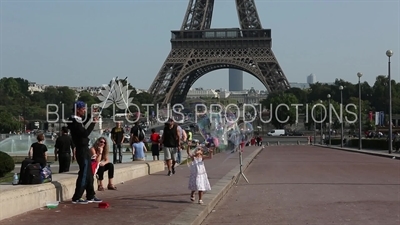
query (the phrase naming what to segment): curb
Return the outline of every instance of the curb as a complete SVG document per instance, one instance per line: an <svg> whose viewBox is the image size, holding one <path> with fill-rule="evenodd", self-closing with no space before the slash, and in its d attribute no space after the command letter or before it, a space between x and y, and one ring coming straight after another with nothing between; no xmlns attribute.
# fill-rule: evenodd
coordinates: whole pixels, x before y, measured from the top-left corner
<svg viewBox="0 0 400 225"><path fill-rule="evenodd" d="M206 204L202 205L195 204L195 203L188 207L167 225L200 225L217 204L227 193L230 189L235 183L236 179L239 175L240 171L240 165L238 165L229 172L215 184L212 187L211 193L205 194L203 198ZM243 160L243 165L242 169L244 172L253 160L265 147L260 147L244 159Z"/></svg>
<svg viewBox="0 0 400 225"><path fill-rule="evenodd" d="M394 155L392 152L392 154L386 153L375 152L366 150L362 150L345 148L336 147L332 146L328 146L316 144L315 146L319 147L332 149L337 150L350 152L364 154L377 156L382 157L395 159L400 160L400 155L398 154Z"/></svg>

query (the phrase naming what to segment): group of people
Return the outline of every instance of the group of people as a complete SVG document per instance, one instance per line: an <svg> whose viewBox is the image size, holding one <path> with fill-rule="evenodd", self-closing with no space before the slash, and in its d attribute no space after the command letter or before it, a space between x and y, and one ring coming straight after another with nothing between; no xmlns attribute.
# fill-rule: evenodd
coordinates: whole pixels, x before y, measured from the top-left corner
<svg viewBox="0 0 400 225"><path fill-rule="evenodd" d="M76 161L78 163L79 169L75 190L72 199L72 203L77 204L99 203L103 201L96 197L94 186L94 177L96 177L98 186L96 190L101 191L105 190L103 184L104 174L107 170L109 181L106 188L110 190L115 190L117 189L113 183L114 171L114 163L122 163L122 144L124 140L124 132L121 128L121 124L117 123L115 128L111 131L111 139L113 143L113 162L109 161L109 146L105 137L101 137L96 140L93 145L89 148L89 136L98 120L98 117L89 117L85 119L86 111L86 104L80 100L74 103L73 114L69 119L68 127L62 127L62 135L57 138L55 145L55 160L59 162L59 173L69 172L71 162ZM169 119L164 128L162 136L153 129L150 137L153 160L159 160L159 156L161 149L164 153L165 160L168 170L168 177L176 173L175 168L176 163L181 163L181 151L186 149L189 157L192 160L189 179L190 200L195 201L195 192L198 191L199 198L197 203L202 204L202 198L203 192L211 189L203 161L205 159L212 158L212 148L209 152L208 156L203 156L204 152L202 148L197 146L193 153L191 153L192 133L188 128L186 131L172 120L174 119ZM132 148L132 156L134 160L145 160L146 147L144 143L144 133L137 123L131 128L130 144ZM39 134L37 138L38 142L32 145L29 151L29 157L43 165L47 164L47 147L43 144L44 138L44 134ZM91 167L92 160L97 162L99 166L95 175ZM82 197L86 190L86 200Z"/></svg>
<svg viewBox="0 0 400 225"><path fill-rule="evenodd" d="M250 142L250 146L262 146L262 138L259 134L258 136L255 136L251 138Z"/></svg>

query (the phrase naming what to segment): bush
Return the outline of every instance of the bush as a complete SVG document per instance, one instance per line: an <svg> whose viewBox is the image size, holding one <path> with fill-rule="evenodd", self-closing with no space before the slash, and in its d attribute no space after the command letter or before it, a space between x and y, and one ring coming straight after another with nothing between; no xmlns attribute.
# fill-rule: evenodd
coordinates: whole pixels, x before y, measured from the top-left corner
<svg viewBox="0 0 400 225"><path fill-rule="evenodd" d="M0 177L4 177L7 174L14 170L15 166L15 164L13 158L9 155L7 153L3 152L0 151Z"/></svg>
<svg viewBox="0 0 400 225"><path fill-rule="evenodd" d="M368 149L381 150L387 150L388 148L388 141L385 139L362 139L362 148ZM357 148L359 145L359 139L350 139L346 145L349 147L352 147Z"/></svg>
<svg viewBox="0 0 400 225"><path fill-rule="evenodd" d="M331 145L340 145L341 144L340 139L334 138L336 139L331 139ZM328 144L329 143L329 139L326 139L325 142L325 144Z"/></svg>

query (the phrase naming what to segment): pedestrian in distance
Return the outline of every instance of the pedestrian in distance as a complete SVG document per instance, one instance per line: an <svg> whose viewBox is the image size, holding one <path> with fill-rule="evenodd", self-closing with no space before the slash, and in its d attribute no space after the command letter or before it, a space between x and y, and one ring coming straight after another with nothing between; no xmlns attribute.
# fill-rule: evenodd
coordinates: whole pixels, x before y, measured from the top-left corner
<svg viewBox="0 0 400 225"><path fill-rule="evenodd" d="M59 160L59 173L69 172L71 161L74 162L75 160L75 155L76 149L71 137L67 134L69 133L68 129L69 128L64 126L63 128L62 126L62 134L56 140L54 152L55 156L55 161ZM71 154L71 150L72 152L72 157Z"/></svg>
<svg viewBox="0 0 400 225"><path fill-rule="evenodd" d="M121 122L116 122L116 127L112 128L111 133L111 138L113 142L113 162L114 164L118 163L122 163L122 144L124 140L124 130L121 126ZM117 158L118 155L118 160Z"/></svg>

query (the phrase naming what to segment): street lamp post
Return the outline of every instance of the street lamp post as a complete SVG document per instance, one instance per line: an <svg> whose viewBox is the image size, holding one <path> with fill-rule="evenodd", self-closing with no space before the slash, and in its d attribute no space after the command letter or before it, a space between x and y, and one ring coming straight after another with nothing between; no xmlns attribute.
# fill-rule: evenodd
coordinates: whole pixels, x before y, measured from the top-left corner
<svg viewBox="0 0 400 225"><path fill-rule="evenodd" d="M323 128L322 113L322 107L320 113L321 113L321 117L320 120L321 118L320 127L320 135L321 145L324 144L323 141ZM321 99L320 101L319 101L321 105L323 102Z"/></svg>
<svg viewBox="0 0 400 225"><path fill-rule="evenodd" d="M27 97L23 96L23 108L22 112L23 126L22 125L23 131L21 130L23 134L26 132L26 128L25 113L25 98Z"/></svg>
<svg viewBox="0 0 400 225"><path fill-rule="evenodd" d="M361 107L361 84L360 80L363 74L360 72L357 73L358 78L359 94L359 150L363 149L362 148L362 124Z"/></svg>
<svg viewBox="0 0 400 225"><path fill-rule="evenodd" d="M329 94L327 95L328 101L328 134L329 134L328 138L329 142L328 141L328 146L331 146L331 116L330 111L331 113L330 106L330 101L331 95Z"/></svg>
<svg viewBox="0 0 400 225"><path fill-rule="evenodd" d="M312 120L313 118L314 128L314 136L313 143L315 146L316 142L316 122L315 118L316 118L314 114L313 113L313 117Z"/></svg>
<svg viewBox="0 0 400 225"><path fill-rule="evenodd" d="M392 151L392 113L392 103L391 78L390 59L393 54L393 52L392 50L388 50L387 49L386 54L388 58L388 78L389 100L389 138L388 151L390 155Z"/></svg>
<svg viewBox="0 0 400 225"><path fill-rule="evenodd" d="M341 113L341 147L343 148L344 132L344 124L343 113ZM339 86L340 94L340 112L343 112L342 108L343 106L343 97L342 93L343 89L343 86Z"/></svg>
<svg viewBox="0 0 400 225"><path fill-rule="evenodd" d="M62 116L63 116L62 104L62 100L63 92L62 90L59 90L59 94L58 97L60 101L59 102L59 109L58 114L59 112L58 120L59 132L58 136L61 136L61 121L63 120Z"/></svg>
<svg viewBox="0 0 400 225"><path fill-rule="evenodd" d="M62 118L61 118L63 114L62 109L62 101L60 101L59 104L59 112L61 112L58 119L59 121L59 135L57 136L61 136L61 124Z"/></svg>

